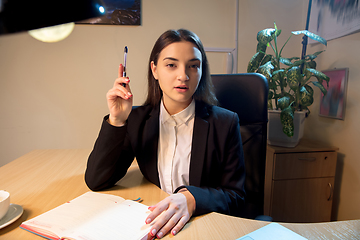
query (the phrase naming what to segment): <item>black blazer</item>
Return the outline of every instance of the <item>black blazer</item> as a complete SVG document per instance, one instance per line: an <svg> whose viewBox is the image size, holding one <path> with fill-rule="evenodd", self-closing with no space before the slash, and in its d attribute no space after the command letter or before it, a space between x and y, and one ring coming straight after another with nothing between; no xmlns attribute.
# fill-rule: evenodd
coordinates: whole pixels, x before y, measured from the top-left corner
<svg viewBox="0 0 360 240"><path fill-rule="evenodd" d="M243 153L239 122L237 114L222 108L208 105L197 101L195 105L195 116L189 175L190 186L180 186L175 192L184 187L188 189L196 200L196 209L194 215L204 214L210 212L217 212L239 216L243 207L245 194L244 189L245 174ZM159 131L159 105L155 108L148 106L142 106L132 110L130 114L126 125L122 127L114 127L106 121L109 116L105 117L98 137L95 143L94 148L89 157L85 176L85 180L89 188L95 191L111 187L125 175L135 156L140 169L146 179L160 187L157 165L157 158Z"/></svg>

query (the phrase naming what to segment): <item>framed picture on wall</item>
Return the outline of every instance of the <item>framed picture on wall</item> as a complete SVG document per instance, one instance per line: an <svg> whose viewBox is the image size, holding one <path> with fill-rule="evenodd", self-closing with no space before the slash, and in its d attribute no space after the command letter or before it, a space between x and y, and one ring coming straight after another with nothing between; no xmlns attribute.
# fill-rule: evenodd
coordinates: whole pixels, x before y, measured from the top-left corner
<svg viewBox="0 0 360 240"><path fill-rule="evenodd" d="M345 111L346 95L348 76L348 68L343 68L339 69L326 70L322 71L325 75L326 74L330 79L328 87L325 83L325 87L328 93L324 96L322 92L321 94L320 109L319 114L320 116L334 118L344 120Z"/></svg>
<svg viewBox="0 0 360 240"><path fill-rule="evenodd" d="M354 33L360 30L360 5L358 0L335 0L337 1L312 0L309 27L309 31L314 33L322 37L328 41L334 39ZM315 41L310 39L308 43L318 43Z"/></svg>
<svg viewBox="0 0 360 240"><path fill-rule="evenodd" d="M141 0L102 0L104 9L107 12L104 16L93 18L86 20L77 22L77 24L89 24L112 25L141 25Z"/></svg>

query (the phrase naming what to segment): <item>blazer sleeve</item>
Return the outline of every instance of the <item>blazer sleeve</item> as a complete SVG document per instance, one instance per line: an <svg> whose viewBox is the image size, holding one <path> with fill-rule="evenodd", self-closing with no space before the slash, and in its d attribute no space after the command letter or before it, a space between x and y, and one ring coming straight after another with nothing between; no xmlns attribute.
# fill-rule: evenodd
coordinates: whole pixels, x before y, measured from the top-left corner
<svg viewBox="0 0 360 240"><path fill-rule="evenodd" d="M206 186L203 183L201 187L193 186L180 186L175 192L179 191L181 188L186 187L190 193L194 196L196 203L196 209L194 215L199 215L211 212L217 212L229 215L240 216L241 212L244 207L245 195L244 185L245 181L245 167L241 137L240 132L240 128L238 116L234 113L231 126L228 130L226 139L225 148L218 151L221 151L224 157L224 167L220 170L216 172L211 172L206 176L209 178L215 174L220 174L217 186Z"/></svg>
<svg viewBox="0 0 360 240"><path fill-rule="evenodd" d="M127 133L127 125L120 127L113 126L107 122L108 116L105 116L98 137L94 145L94 147L88 158L87 166L85 174L85 182L90 189L94 191L100 190L111 187L125 175L134 158L134 154L131 149Z"/></svg>

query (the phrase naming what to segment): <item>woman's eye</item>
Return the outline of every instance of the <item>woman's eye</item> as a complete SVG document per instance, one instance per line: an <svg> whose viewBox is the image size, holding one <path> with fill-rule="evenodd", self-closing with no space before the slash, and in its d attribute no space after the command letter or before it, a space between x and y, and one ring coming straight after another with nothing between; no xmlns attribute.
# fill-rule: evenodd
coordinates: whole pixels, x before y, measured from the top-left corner
<svg viewBox="0 0 360 240"><path fill-rule="evenodd" d="M200 66L196 64L192 65L191 64L190 68L198 69Z"/></svg>
<svg viewBox="0 0 360 240"><path fill-rule="evenodd" d="M171 68L175 67L175 64L167 64L166 66Z"/></svg>

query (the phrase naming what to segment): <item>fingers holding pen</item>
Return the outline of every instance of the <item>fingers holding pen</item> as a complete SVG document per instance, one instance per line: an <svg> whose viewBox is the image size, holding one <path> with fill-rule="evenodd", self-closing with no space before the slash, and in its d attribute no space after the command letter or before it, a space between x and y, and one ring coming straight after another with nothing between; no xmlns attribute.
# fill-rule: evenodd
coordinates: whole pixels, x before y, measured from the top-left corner
<svg viewBox="0 0 360 240"><path fill-rule="evenodd" d="M124 87L126 87L127 82L128 84L129 78L127 77L126 76L126 71L124 65L120 64L118 70L118 78L125 78L125 81L126 82L122 82L121 85ZM127 81L126 78L128 79Z"/></svg>
<svg viewBox="0 0 360 240"><path fill-rule="evenodd" d="M110 112L108 121L111 125L118 126L123 126L125 123L132 109L133 99L129 84L130 81L128 77L124 77L122 76L124 69L121 63L118 70L118 78L114 82L113 86L106 94L108 107Z"/></svg>
<svg viewBox="0 0 360 240"><path fill-rule="evenodd" d="M119 94L118 96L123 98L125 99L129 99L132 95L129 84L130 82L130 81L129 77L123 77L120 75L122 72L122 65L120 65L119 70L119 76L115 81L112 89L116 89L120 91L118 92L123 92L123 94Z"/></svg>
<svg viewBox="0 0 360 240"><path fill-rule="evenodd" d="M121 97L125 99L128 99L133 96L132 95L131 90L129 85L130 81L128 77L123 77L116 79L114 83L113 89L118 90L118 91L123 93L123 95L119 95L119 97Z"/></svg>

